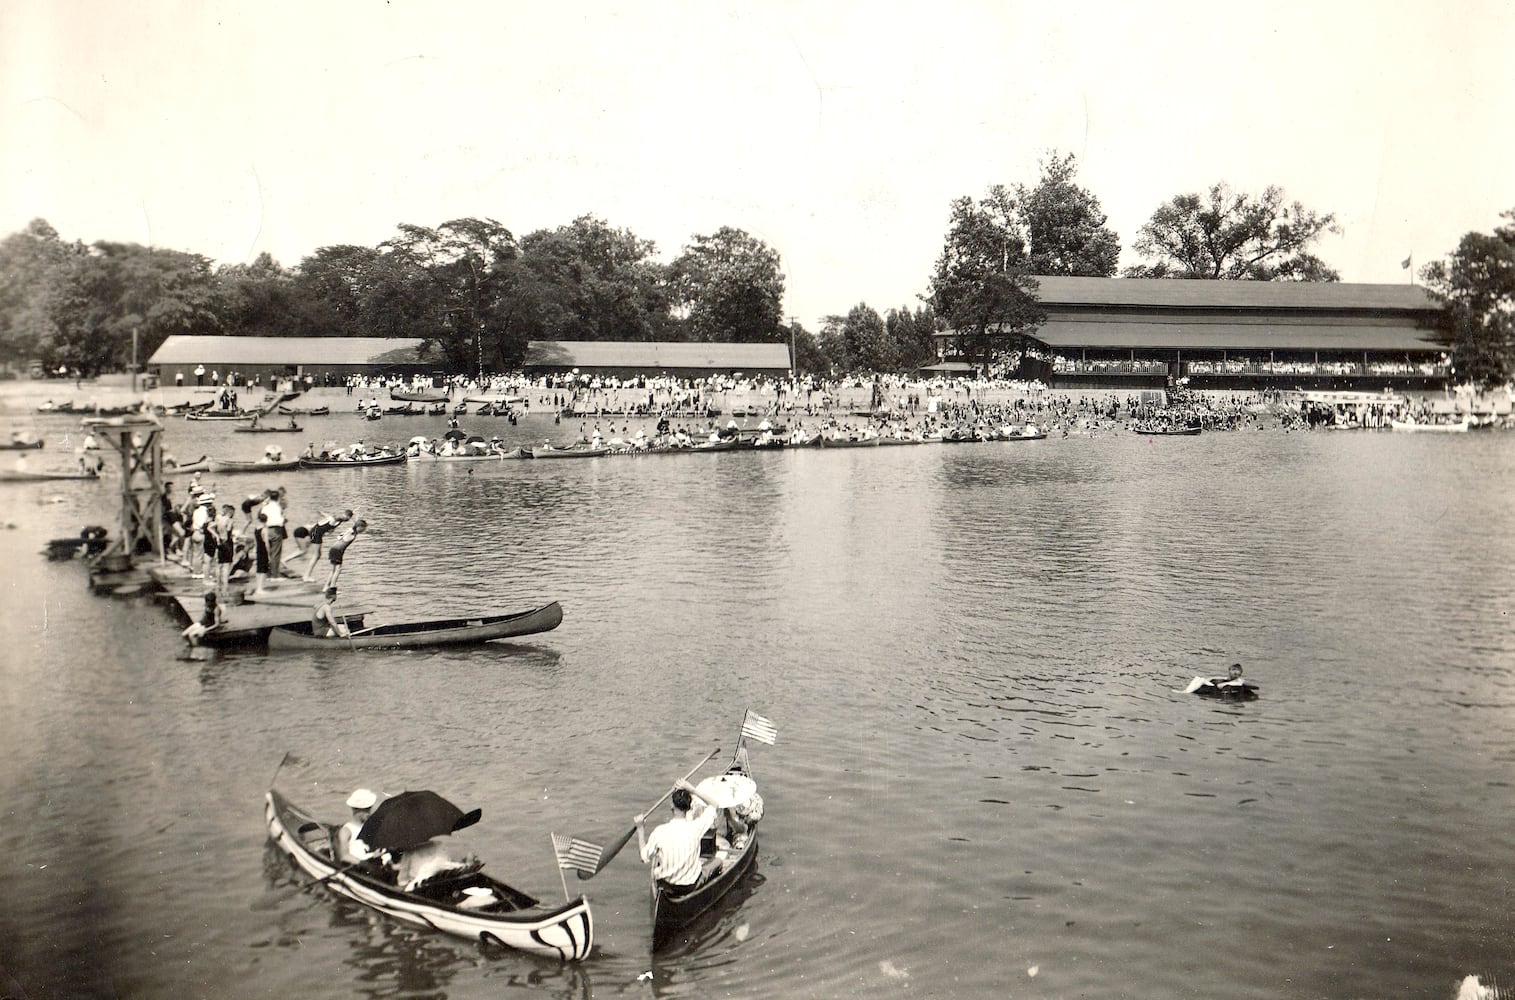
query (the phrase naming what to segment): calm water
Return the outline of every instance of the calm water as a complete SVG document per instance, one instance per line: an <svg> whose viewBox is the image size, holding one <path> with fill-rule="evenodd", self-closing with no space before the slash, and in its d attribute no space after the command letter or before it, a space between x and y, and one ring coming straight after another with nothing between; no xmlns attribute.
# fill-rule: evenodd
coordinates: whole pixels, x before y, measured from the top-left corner
<svg viewBox="0 0 1515 1000"><path fill-rule="evenodd" d="M206 662L178 661L177 625L157 604L88 596L82 565L42 560L41 542L115 516L108 483L4 487L4 684L0 691L0 963L6 995L37 997L877 997L1448 997L1467 973L1514 984L1515 631L1511 621L1515 528L1515 435L1416 436L1251 432L1154 441L1128 434L1016 444L671 456L305 473L285 477L296 516L351 505L375 527L350 550L342 599L375 623L563 601L564 625L529 641L450 653L237 654ZM547 834L555 829L609 841L712 746L730 747L747 706L776 721L780 742L752 753L767 806L757 872L682 951L650 957L646 873L629 848L586 889L595 905L597 954L573 968L399 927L318 890L297 891L288 863L266 844L260 798L287 750L280 788L336 821L351 787L434 788L486 817L466 838L497 875L548 900L562 893ZM1265 692L1260 702L1224 707L1173 691L1236 660ZM260 445L218 426L173 422L166 441L178 455L250 456ZM385 420L382 430L344 415L313 423L316 440L439 434L441 422ZM531 417L473 428L533 440L567 431ZM222 497L271 484L224 476Z"/></svg>

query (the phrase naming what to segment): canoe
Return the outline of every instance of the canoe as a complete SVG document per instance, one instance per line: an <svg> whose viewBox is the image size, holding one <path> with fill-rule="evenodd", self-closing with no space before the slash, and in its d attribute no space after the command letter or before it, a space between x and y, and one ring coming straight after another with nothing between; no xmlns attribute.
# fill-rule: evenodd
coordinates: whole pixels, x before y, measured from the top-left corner
<svg viewBox="0 0 1515 1000"><path fill-rule="evenodd" d="M708 440L691 446L685 450L693 452L726 451L748 446L736 437L732 437L713 442Z"/></svg>
<svg viewBox="0 0 1515 1000"><path fill-rule="evenodd" d="M303 427L297 426L277 426L259 425L234 427L232 432L241 433L297 433L303 431Z"/></svg>
<svg viewBox="0 0 1515 1000"><path fill-rule="evenodd" d="M1471 421L1466 418L1456 423L1421 423L1413 421L1404 421L1390 420L1390 426L1394 431L1424 433L1457 433L1466 432L1470 429Z"/></svg>
<svg viewBox="0 0 1515 1000"><path fill-rule="evenodd" d="M209 471L209 461L208 456L202 455L201 457L191 462L180 464L165 464L161 471L164 476L170 477L176 475Z"/></svg>
<svg viewBox="0 0 1515 1000"><path fill-rule="evenodd" d="M245 461L210 459L208 463L210 472L220 474L293 471L300 467L300 459L293 459L276 461L260 460Z"/></svg>
<svg viewBox="0 0 1515 1000"><path fill-rule="evenodd" d="M17 470L0 470L0 481L7 482L28 482L62 480L97 480L101 478L99 474L76 472L21 471Z"/></svg>
<svg viewBox="0 0 1515 1000"><path fill-rule="evenodd" d="M41 449L45 446L42 438L31 442L19 441L0 442L0 450L28 450Z"/></svg>
<svg viewBox="0 0 1515 1000"><path fill-rule="evenodd" d="M879 444L880 439L876 437L859 439L834 439L828 438L823 435L820 442L822 448L830 448L875 447Z"/></svg>
<svg viewBox="0 0 1515 1000"><path fill-rule="evenodd" d="M539 633L555 629L562 619L562 609L557 601L534 610L507 615L461 618L379 626L360 630L349 636L315 637L309 622L276 627L269 634L269 648L323 648L346 649L369 648L420 648L441 646L479 644L496 639Z"/></svg>
<svg viewBox="0 0 1515 1000"><path fill-rule="evenodd" d="M508 947L564 961L580 961L588 956L593 946L593 922L588 900L582 896L563 904L547 906L535 898L475 869L408 893L366 865L350 868L335 863L332 848L339 826L320 822L272 788L265 795L265 817L271 841L290 856L296 866L337 894L398 920L482 943Z"/></svg>
<svg viewBox="0 0 1515 1000"><path fill-rule="evenodd" d="M1046 432L1038 432L1029 434L1018 432L1013 432L996 438L995 440L1007 442L1020 441L1043 440L1049 436Z"/></svg>
<svg viewBox="0 0 1515 1000"><path fill-rule="evenodd" d="M379 455L353 459L337 459L303 458L298 460L299 467L305 469L344 468L405 464L408 457L405 453L387 455Z"/></svg>
<svg viewBox="0 0 1515 1000"><path fill-rule="evenodd" d="M436 391L390 389L390 398L397 401L427 403L447 403L450 398L449 393Z"/></svg>
<svg viewBox="0 0 1515 1000"><path fill-rule="evenodd" d="M408 456L411 462L463 462L500 461L502 457L501 452L490 452L479 454L444 455L422 451L416 454Z"/></svg>
<svg viewBox="0 0 1515 1000"><path fill-rule="evenodd" d="M545 459L592 458L610 454L610 448L579 448L561 449L543 445L530 449L533 459Z"/></svg>
<svg viewBox="0 0 1515 1000"><path fill-rule="evenodd" d="M254 412L236 412L232 413L197 411L190 411L185 413L185 419L190 420L217 421L239 421L252 420Z"/></svg>
<svg viewBox="0 0 1515 1000"><path fill-rule="evenodd" d="M294 408L283 405L279 405L276 410L281 414L288 416L302 415L309 416L323 416L331 414L329 407L325 405L307 409Z"/></svg>
<svg viewBox="0 0 1515 1000"><path fill-rule="evenodd" d="M719 871L700 883L693 890L675 891L655 881L652 892L653 953L678 941L684 930L719 901L754 868L757 856L758 821L751 821L744 841L730 848ZM740 748L725 774L751 780L750 765L746 763L748 757ZM708 834L702 846L702 865L707 863L717 854L713 838ZM699 786L703 792L706 781Z"/></svg>
<svg viewBox="0 0 1515 1000"><path fill-rule="evenodd" d="M1158 427L1152 428L1144 428L1140 426L1133 426L1131 431L1146 436L1198 436L1201 432L1201 428L1197 426L1186 426L1163 428Z"/></svg>

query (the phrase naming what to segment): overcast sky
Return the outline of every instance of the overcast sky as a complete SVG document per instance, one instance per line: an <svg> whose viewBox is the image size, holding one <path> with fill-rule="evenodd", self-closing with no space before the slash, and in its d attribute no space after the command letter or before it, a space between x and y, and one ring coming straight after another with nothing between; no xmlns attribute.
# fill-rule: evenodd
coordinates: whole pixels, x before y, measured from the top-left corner
<svg viewBox="0 0 1515 1000"><path fill-rule="evenodd" d="M1346 281L1405 282L1407 254L1419 265L1449 252L1467 230L1491 231L1515 201L1515 6L1504 2L1422 3L1273 2L1237 8L1219 3L788 2L311 2L0 0L0 235L42 216L66 239L134 241L236 264L266 251L290 267L321 245L382 242L403 222L432 226L460 216L492 217L519 235L591 214L655 242L667 261L693 236L733 225L761 238L783 256L787 312L815 330L820 316L866 302L879 310L918 304L946 231L950 201L1000 183L1035 183L1049 151L1071 151L1126 249L1161 202L1222 180L1250 194L1274 183L1311 209L1335 213L1345 232L1318 247Z"/></svg>

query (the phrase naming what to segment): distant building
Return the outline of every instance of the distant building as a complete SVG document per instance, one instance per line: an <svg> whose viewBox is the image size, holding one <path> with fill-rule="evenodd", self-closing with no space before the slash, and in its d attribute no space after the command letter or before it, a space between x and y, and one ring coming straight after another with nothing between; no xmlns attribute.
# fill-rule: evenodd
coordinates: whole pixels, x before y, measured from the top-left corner
<svg viewBox="0 0 1515 1000"><path fill-rule="evenodd" d="M577 371L581 373L628 377L664 374L680 378L695 378L731 374L783 376L790 372L789 346L782 343L711 343L600 341L534 341L529 344L523 368L529 374L544 375Z"/></svg>
<svg viewBox="0 0 1515 1000"><path fill-rule="evenodd" d="M420 338L369 338L170 336L147 361L147 369L157 374L162 385L175 385L181 375L185 385L195 385L203 377L203 385L211 386L213 372L223 385L229 373L236 372L244 383L260 378L265 385L286 378L312 376L317 384L339 384L352 374L410 377L419 374L443 375L440 361L420 355ZM196 370L203 367L204 376L196 376Z"/></svg>
<svg viewBox="0 0 1515 1000"><path fill-rule="evenodd" d="M1450 375L1448 348L1435 327L1440 305L1423 288L1413 285L1089 278L1041 276L1037 295L1048 320L1027 335L1029 349L1020 373L1040 378L1054 387L1157 388L1186 377L1192 389L1286 388L1364 390L1441 387ZM942 362L964 362L967 352L953 330L938 334Z"/></svg>

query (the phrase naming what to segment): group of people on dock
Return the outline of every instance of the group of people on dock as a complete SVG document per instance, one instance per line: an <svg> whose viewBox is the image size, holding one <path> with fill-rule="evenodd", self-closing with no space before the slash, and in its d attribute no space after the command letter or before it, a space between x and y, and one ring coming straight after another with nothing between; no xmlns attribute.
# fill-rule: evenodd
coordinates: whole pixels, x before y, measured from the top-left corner
<svg viewBox="0 0 1515 1000"><path fill-rule="evenodd" d="M343 568L348 549L367 528L366 520L355 519L352 509L320 514L314 522L291 527L287 490L275 486L243 498L240 503L218 502L216 494L202 486L197 473L186 490L187 500L180 506L172 497L172 483L165 484L163 497L164 549L168 557L189 569L192 579L207 581L207 618L192 623L182 634L193 643L225 617L219 612L233 597L233 587L241 583L240 595L254 599L289 580L294 570L300 583L312 583L324 549L329 564L322 590L334 590ZM296 549L286 565L286 541L292 540Z"/></svg>

